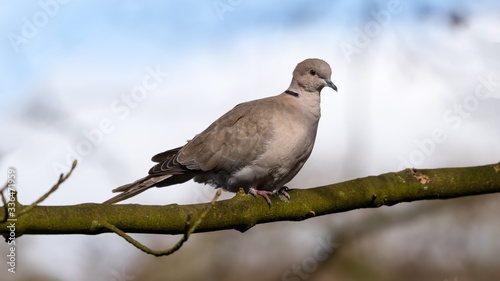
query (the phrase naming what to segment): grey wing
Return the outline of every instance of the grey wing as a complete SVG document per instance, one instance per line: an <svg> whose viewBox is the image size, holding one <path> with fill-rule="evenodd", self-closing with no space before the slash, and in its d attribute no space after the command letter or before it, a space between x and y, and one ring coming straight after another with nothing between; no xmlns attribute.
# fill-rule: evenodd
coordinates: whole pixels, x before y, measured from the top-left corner
<svg viewBox="0 0 500 281"><path fill-rule="evenodd" d="M181 164L177 161L177 157L178 153L183 147L178 147L158 154L154 155L151 160L158 163L149 170L149 175L165 175L167 174L172 175L176 175L183 174L191 170Z"/></svg>
<svg viewBox="0 0 500 281"><path fill-rule="evenodd" d="M266 117L265 111L273 109L268 107L269 103L264 99L256 101L240 104L224 115L217 120L204 131L195 137L178 152L177 161L189 169L218 172L219 171L232 171L243 167L255 159L264 152L267 142L272 138L273 132L270 119Z"/></svg>

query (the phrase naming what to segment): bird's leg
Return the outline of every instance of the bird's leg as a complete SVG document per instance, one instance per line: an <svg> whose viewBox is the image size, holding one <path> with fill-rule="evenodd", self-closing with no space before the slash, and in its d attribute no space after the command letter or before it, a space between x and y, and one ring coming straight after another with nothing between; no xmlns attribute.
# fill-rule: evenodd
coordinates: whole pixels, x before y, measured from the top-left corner
<svg viewBox="0 0 500 281"><path fill-rule="evenodd" d="M282 194L289 200L290 200L290 195L286 192L290 189L288 187L284 186L280 188L278 192Z"/></svg>
<svg viewBox="0 0 500 281"><path fill-rule="evenodd" d="M257 195L259 195L265 198L265 199L271 208L271 201L268 195L274 194L272 192L264 190L258 190L254 188L250 188L249 190L249 194L251 194L255 197L257 197Z"/></svg>

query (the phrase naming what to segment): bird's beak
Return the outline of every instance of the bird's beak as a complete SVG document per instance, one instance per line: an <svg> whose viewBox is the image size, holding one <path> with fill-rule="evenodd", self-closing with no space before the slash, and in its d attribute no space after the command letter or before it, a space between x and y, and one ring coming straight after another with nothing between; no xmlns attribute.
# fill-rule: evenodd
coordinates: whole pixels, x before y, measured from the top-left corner
<svg viewBox="0 0 500 281"><path fill-rule="evenodd" d="M328 79L324 79L324 80L326 83L328 87L330 87L336 91L337 91L337 89L336 85L334 85L332 81Z"/></svg>

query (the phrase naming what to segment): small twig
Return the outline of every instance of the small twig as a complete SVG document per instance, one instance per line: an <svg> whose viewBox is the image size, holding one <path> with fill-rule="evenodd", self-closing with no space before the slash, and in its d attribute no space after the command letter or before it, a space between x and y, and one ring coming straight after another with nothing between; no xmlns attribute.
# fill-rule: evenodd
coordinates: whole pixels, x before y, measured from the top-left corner
<svg viewBox="0 0 500 281"><path fill-rule="evenodd" d="M8 187L8 183L6 183L5 186L0 189L0 194L2 198L2 200L4 211L4 219L3 217L0 221L0 223L6 222L8 218L8 208L6 200L4 194L5 189Z"/></svg>
<svg viewBox="0 0 500 281"><path fill-rule="evenodd" d="M57 183L46 193L33 203L19 211L19 212L16 217L20 217L20 216L29 212L36 206L43 201L51 194L59 188L60 184L61 184L70 176L77 164L77 160L74 160L71 168L69 172L65 175L61 174Z"/></svg>
<svg viewBox="0 0 500 281"><path fill-rule="evenodd" d="M114 232L125 239L125 240L144 252L158 257L161 256L169 255L177 251L188 239L190 235L194 232L197 227L202 221L205 216L210 210L213 205L221 194L221 189L218 189L211 203L210 207L205 210L194 223L191 227L190 224L190 216L189 214L186 220L186 231L183 236L173 247L163 251L153 250L137 241L115 226L105 221L100 223L96 221L93 222L94 224L99 225L108 229Z"/></svg>

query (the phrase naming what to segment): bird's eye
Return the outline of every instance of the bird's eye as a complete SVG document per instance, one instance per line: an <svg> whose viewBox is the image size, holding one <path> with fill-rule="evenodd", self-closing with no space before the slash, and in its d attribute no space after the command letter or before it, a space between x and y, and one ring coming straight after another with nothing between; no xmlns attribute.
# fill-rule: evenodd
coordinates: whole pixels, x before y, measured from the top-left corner
<svg viewBox="0 0 500 281"><path fill-rule="evenodd" d="M311 69L309 72L310 74L314 76L315 74L316 76L316 71Z"/></svg>

